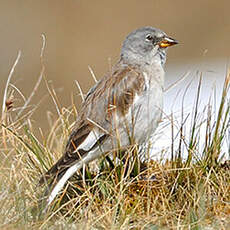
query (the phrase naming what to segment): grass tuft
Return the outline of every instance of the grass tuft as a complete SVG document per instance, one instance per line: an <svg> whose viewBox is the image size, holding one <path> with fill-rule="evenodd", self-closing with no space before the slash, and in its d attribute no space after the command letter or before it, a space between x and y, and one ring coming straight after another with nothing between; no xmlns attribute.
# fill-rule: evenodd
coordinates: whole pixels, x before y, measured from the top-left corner
<svg viewBox="0 0 230 230"><path fill-rule="evenodd" d="M67 184L63 192L56 200L48 212L42 215L39 201L45 190L37 186L39 178L60 156L63 151L63 144L67 139L73 123L77 116L77 111L73 104L70 108L62 108L55 91L48 83L44 77L45 70L43 65L37 83L28 99L23 98L24 104L19 108L15 108L13 103L9 103L12 99L12 95L23 95L9 83L20 56L20 52L10 73L6 86L3 102L1 125L1 148L0 155L1 161L0 190L0 229L7 229L112 229L230 229L230 162L222 162L221 157L223 153L222 146L229 127L229 103L227 97L230 79L230 73L227 74L223 88L222 97L216 118L214 117L211 103L207 106L205 119L201 120L199 111L200 91L202 83L202 77L199 81L190 134L187 143L184 132L184 124L187 119L182 113L182 121L180 129L178 149L174 143L172 137L171 159L164 162L158 162L151 160L141 161L138 152L138 148L135 144L121 154L121 150L113 151L118 160L111 158L102 158L79 171ZM41 76L45 80L47 88L57 110L58 118L54 118L52 114L48 113L49 133L44 135L42 131L40 136L36 136L33 131L36 125L31 123L30 118L34 110L30 106L31 100L41 81ZM205 136L202 140L199 135L201 124L206 124ZM185 150L181 146L185 146L189 156L185 159L181 158ZM170 119L173 127L173 114Z"/></svg>

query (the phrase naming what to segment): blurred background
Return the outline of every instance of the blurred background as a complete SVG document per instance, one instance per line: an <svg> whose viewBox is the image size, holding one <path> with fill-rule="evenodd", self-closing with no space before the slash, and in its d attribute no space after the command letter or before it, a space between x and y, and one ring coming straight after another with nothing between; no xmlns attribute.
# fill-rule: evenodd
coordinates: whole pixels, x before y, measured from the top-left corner
<svg viewBox="0 0 230 230"><path fill-rule="evenodd" d="M41 70L40 55L42 44L42 33L46 38L46 45L44 53L45 77L56 90L61 106L66 107L71 106L71 95L73 95L76 106L80 108L81 101L78 89L73 81L78 80L85 94L94 83L93 79L89 71L88 66L92 68L98 80L108 71L111 64L116 62L119 58L121 44L127 34L138 27L151 26L159 28L178 40L180 44L168 50L168 58L166 68L166 87L188 72L190 79L196 77L198 71L202 71L205 79L210 79L222 85L229 62L230 50L230 18L229 13L230 1L224 0L196 0L192 1L176 0L147 0L143 1L137 0L116 1L96 0L92 1L74 0L41 0L37 1L19 0L0 0L0 92L1 106L5 86L9 72L16 58L18 51L21 50L22 54L11 81L23 94L27 98L30 94L39 76ZM32 121L37 123L35 128L41 127L45 133L47 125L47 111L53 112L54 116L58 116L50 96L44 97L48 92L43 79L31 103L35 105L42 99L41 104L32 117ZM171 108L178 96L175 91L167 92L165 100L166 109ZM15 106L23 105L23 99L15 92ZM186 86L183 82L177 86L177 91ZM209 89L214 83L204 83ZM192 88L191 93L195 94Z"/></svg>

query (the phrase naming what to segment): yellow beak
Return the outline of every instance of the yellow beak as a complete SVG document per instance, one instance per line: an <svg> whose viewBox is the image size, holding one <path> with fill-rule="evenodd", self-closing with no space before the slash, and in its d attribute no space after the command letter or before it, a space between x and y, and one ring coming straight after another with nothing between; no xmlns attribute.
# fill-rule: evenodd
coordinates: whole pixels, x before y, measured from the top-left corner
<svg viewBox="0 0 230 230"><path fill-rule="evenodd" d="M162 40L157 44L162 48L166 48L170 46L178 44L178 41L169 37L164 37L163 40Z"/></svg>

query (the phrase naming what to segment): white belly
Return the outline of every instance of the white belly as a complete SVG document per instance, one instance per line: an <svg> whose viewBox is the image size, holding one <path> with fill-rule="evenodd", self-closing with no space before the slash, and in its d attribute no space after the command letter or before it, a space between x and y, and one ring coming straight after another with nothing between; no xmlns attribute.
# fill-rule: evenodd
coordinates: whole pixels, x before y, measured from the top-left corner
<svg viewBox="0 0 230 230"><path fill-rule="evenodd" d="M129 122L129 126L133 133L135 141L140 144L148 141L150 137L154 132L157 127L159 122L161 118L163 102L163 94L162 89L152 88L154 89L149 90L143 95L136 98L133 108L130 109L127 120L131 121L135 121L133 122Z"/></svg>
<svg viewBox="0 0 230 230"><path fill-rule="evenodd" d="M124 147L134 143L140 144L147 143L152 135L156 129L161 118L163 101L163 89L158 87L154 87L150 89L152 90L148 90L141 95L136 97L133 105L130 109L128 113L123 119L121 115L114 115L113 130L113 138L108 141L106 145L106 150L108 148Z"/></svg>

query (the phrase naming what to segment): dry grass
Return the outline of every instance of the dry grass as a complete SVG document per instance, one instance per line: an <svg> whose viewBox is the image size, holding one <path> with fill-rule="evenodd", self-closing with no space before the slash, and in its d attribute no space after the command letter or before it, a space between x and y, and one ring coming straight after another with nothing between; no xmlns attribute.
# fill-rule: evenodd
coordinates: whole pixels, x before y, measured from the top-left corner
<svg viewBox="0 0 230 230"><path fill-rule="evenodd" d="M135 145L127 151L124 160L119 163L115 163L115 168L111 169L106 159L100 159L96 164L98 169L97 173L90 167L83 170L70 180L64 190L47 213L41 214L41 208L38 204L44 190L36 185L42 173L52 165L63 152L63 148L77 114L74 105L69 109L63 108L59 105L55 91L47 84L48 91L56 106L59 116L57 120L49 116L49 132L45 137L41 131L40 142L34 134L30 119L33 109L28 105L40 82L44 72L43 66L38 82L22 108L14 108L13 97L17 88L10 85L10 78L7 84L3 104L1 127L1 148L0 157L1 161L0 188L0 229L7 229L230 229L230 166L227 162L223 164L218 162L218 158L222 152L222 143L229 125L229 106L226 97L229 85L230 75L227 75L223 91L222 99L216 121L211 116L212 112L207 113L206 123L207 131L205 139L198 141L205 143L202 152L202 157L198 160L195 155L198 150L197 132L198 128L198 106L200 85L198 86L197 101L195 105L193 122L189 142L186 146L189 156L184 162L181 157L183 141L183 123L181 127L181 143L177 149L172 148L173 160L163 163L151 161L140 163ZM17 65L17 59L13 68Z"/></svg>

